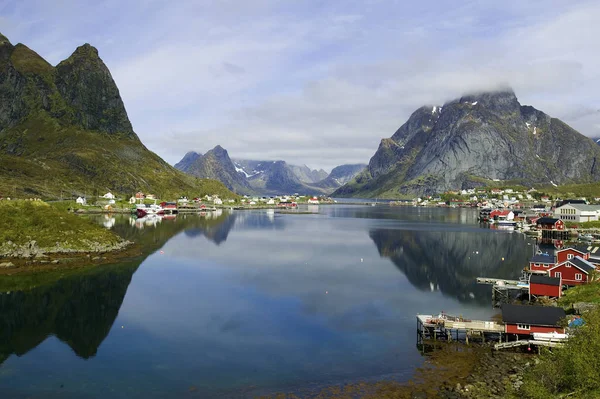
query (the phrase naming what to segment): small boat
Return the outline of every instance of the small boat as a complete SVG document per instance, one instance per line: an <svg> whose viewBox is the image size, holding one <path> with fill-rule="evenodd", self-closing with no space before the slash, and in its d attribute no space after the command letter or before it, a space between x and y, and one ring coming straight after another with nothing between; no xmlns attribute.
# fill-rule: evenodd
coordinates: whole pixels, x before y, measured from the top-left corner
<svg viewBox="0 0 600 399"><path fill-rule="evenodd" d="M567 334L562 334L555 331L554 332L548 333L534 333L532 334L534 339L540 341L563 341L568 339L569 335Z"/></svg>
<svg viewBox="0 0 600 399"><path fill-rule="evenodd" d="M160 215L164 214L164 211L162 207L158 205L154 204L147 205L145 204L139 204L138 206L137 204L136 212L137 216L141 218L148 215Z"/></svg>
<svg viewBox="0 0 600 399"><path fill-rule="evenodd" d="M584 241L593 241L594 239L593 235L589 234L582 234L584 235L580 235L579 238L580 239Z"/></svg>

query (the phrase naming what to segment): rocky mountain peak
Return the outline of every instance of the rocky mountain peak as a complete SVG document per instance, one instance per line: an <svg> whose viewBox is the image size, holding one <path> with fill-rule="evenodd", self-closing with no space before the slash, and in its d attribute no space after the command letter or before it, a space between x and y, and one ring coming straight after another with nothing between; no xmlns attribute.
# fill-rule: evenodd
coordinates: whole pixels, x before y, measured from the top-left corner
<svg viewBox="0 0 600 399"><path fill-rule="evenodd" d="M577 132L562 122L530 106L521 106L514 92L510 88L486 92L468 94L439 106L421 107L395 132L391 139L383 139L377 151L370 161L367 171L334 194L364 197L387 195L391 196L433 193L485 185L494 181L509 181L527 185L542 183L552 184L589 183L600 180L600 174L595 165L600 157L600 150L591 144L591 140Z"/></svg>
<svg viewBox="0 0 600 399"><path fill-rule="evenodd" d="M449 107L455 105L462 105L470 107L478 107L477 109L499 114L505 113L508 114L518 112L520 108L520 104L514 92L511 88L503 88L498 90L483 92L478 92L466 94L459 98L451 101L445 104L445 107Z"/></svg>
<svg viewBox="0 0 600 399"><path fill-rule="evenodd" d="M111 134L117 134L133 139L137 139L127 115L125 108L118 89L107 67L99 56L96 48L88 44L84 44L76 49L70 57L58 64L56 68L57 74L56 86L69 105L74 109L74 118L87 129L100 131Z"/></svg>
<svg viewBox="0 0 600 399"><path fill-rule="evenodd" d="M211 153L217 156L224 157L224 156L228 156L228 152L224 148L219 145L216 145L213 149L208 152Z"/></svg>

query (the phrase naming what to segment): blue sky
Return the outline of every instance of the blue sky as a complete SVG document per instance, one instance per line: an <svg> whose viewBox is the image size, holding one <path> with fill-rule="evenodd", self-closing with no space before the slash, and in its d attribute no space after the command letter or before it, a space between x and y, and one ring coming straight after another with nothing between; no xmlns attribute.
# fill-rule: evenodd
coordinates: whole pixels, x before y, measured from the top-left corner
<svg viewBox="0 0 600 399"><path fill-rule="evenodd" d="M600 55L596 41L600 34L600 3L596 1L435 1L421 2L388 0L302 1L283 0L151 1L0 0L0 31L14 43L23 42L54 65L71 54L78 45L87 42L97 47L118 85L135 130L146 145L173 164L191 149L202 153L220 143L233 157L284 161L329 169L341 163L368 162L383 137L390 137L415 109L424 104L440 104L470 91L490 89L506 83L512 86L522 104L528 104L562 119L587 136L600 136Z"/></svg>

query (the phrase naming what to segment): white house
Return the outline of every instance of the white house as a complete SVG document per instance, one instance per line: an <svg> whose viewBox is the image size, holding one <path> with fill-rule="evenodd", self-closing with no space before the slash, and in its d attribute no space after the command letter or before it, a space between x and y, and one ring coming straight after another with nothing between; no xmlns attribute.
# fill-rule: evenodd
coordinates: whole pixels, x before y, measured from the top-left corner
<svg viewBox="0 0 600 399"><path fill-rule="evenodd" d="M130 205L131 204L135 204L136 202L136 198L132 196L129 200Z"/></svg>
<svg viewBox="0 0 600 399"><path fill-rule="evenodd" d="M275 202L273 198L271 198L267 201L267 205L274 205L275 203Z"/></svg>
<svg viewBox="0 0 600 399"><path fill-rule="evenodd" d="M319 201L317 197L311 197L313 198L308 199L307 203L310 204L319 204Z"/></svg>
<svg viewBox="0 0 600 399"><path fill-rule="evenodd" d="M110 192L106 193L106 194L102 196L102 198L109 199L115 199L115 196L111 193Z"/></svg>
<svg viewBox="0 0 600 399"><path fill-rule="evenodd" d="M223 202L220 198L216 197L214 197L214 205L222 205L223 203Z"/></svg>
<svg viewBox="0 0 600 399"><path fill-rule="evenodd" d="M76 199L76 203L82 205L86 205L86 199L83 197L79 197Z"/></svg>
<svg viewBox="0 0 600 399"><path fill-rule="evenodd" d="M555 209L554 213L555 217L557 217L565 221L577 222L581 222L596 221L600 220L600 205L574 204L566 204Z"/></svg>

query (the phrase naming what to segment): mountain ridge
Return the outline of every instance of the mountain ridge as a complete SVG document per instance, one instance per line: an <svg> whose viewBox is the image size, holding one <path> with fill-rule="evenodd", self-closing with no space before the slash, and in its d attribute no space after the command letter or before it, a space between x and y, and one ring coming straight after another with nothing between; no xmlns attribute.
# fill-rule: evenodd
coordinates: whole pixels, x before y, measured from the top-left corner
<svg viewBox="0 0 600 399"><path fill-rule="evenodd" d="M383 139L367 168L349 183L334 192L335 196L380 197L394 197L440 193L449 190L478 187L494 181L507 181L528 185L542 183L565 184L570 183L588 183L600 180L597 162L600 158L600 148L590 145L594 142L562 122L530 106L520 105L512 89L466 95L439 106L425 106L418 108L400 128L389 139Z"/></svg>

